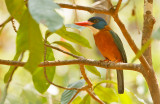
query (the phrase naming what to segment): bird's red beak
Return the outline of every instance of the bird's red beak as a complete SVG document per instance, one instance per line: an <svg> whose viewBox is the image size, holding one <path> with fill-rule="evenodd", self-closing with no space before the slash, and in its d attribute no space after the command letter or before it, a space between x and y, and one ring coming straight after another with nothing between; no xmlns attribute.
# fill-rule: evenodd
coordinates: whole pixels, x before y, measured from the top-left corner
<svg viewBox="0 0 160 104"><path fill-rule="evenodd" d="M83 22L77 22L74 24L81 26L90 26L94 24L95 23L93 23L89 21L85 21Z"/></svg>

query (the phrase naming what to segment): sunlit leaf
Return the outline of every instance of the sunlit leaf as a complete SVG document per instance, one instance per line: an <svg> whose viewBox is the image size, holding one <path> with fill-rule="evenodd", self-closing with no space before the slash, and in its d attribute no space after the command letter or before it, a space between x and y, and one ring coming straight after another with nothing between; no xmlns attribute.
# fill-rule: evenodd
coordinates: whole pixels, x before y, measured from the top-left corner
<svg viewBox="0 0 160 104"><path fill-rule="evenodd" d="M19 22L20 22L21 18L22 17L24 12L26 9L25 5L23 0L5 0L7 8L9 12L12 16L13 17Z"/></svg>
<svg viewBox="0 0 160 104"><path fill-rule="evenodd" d="M87 94L88 95L84 96L83 100L78 104L90 104L90 99L91 99L89 95Z"/></svg>
<svg viewBox="0 0 160 104"><path fill-rule="evenodd" d="M139 51L136 55L131 62L132 63L142 55L149 46L151 44L152 40L153 39L149 39L142 47L140 51L139 49Z"/></svg>
<svg viewBox="0 0 160 104"><path fill-rule="evenodd" d="M154 33L152 36L153 39L160 40L160 28L155 32Z"/></svg>
<svg viewBox="0 0 160 104"><path fill-rule="evenodd" d="M86 39L80 35L76 33L72 32L66 31L66 28L64 27L62 28L57 31L56 32L56 33L65 39L69 40L70 41L78 44L85 47L91 48L91 47L87 39Z"/></svg>
<svg viewBox="0 0 160 104"><path fill-rule="evenodd" d="M21 52L25 50L29 50L30 54L29 52L29 57L27 62L25 66L25 68L29 70L31 72L32 72L36 69L38 65L41 61L43 56L43 47L42 36L40 31L39 26L32 18L28 11L26 9L26 13L25 11L23 18L22 16L22 20L21 20L19 29L17 33L17 38L16 43L17 47L16 47L17 52Z"/></svg>
<svg viewBox="0 0 160 104"><path fill-rule="evenodd" d="M62 27L63 23L63 19L55 10L55 9L59 9L60 7L55 3L51 0L29 0L29 10L34 19L39 23L41 23L47 26L50 31L52 32Z"/></svg>
<svg viewBox="0 0 160 104"><path fill-rule="evenodd" d="M118 95L120 99L121 104L133 104L132 101L131 97L127 94L126 90L125 89L124 94L118 94Z"/></svg>
<svg viewBox="0 0 160 104"><path fill-rule="evenodd" d="M118 97L112 88L105 88L99 85L100 86L97 86L94 90L95 94L102 100L107 103L116 102L118 102Z"/></svg>
<svg viewBox="0 0 160 104"><path fill-rule="evenodd" d="M76 25L74 24L66 24L65 26L70 28L74 28L80 30L80 31L84 29L86 27Z"/></svg>
<svg viewBox="0 0 160 104"><path fill-rule="evenodd" d="M80 103L82 100L83 99L79 96L77 97L73 100L72 104L80 104Z"/></svg>
<svg viewBox="0 0 160 104"><path fill-rule="evenodd" d="M53 44L57 44L67 49L72 53L76 55L79 55L80 57L81 54L75 50L73 46L70 44L66 42L60 41L56 41L54 42L53 43Z"/></svg>
<svg viewBox="0 0 160 104"><path fill-rule="evenodd" d="M97 75L97 76L101 77L101 75L99 71L98 71L96 67L92 66L85 65L85 68L90 72L93 74Z"/></svg>
<svg viewBox="0 0 160 104"><path fill-rule="evenodd" d="M47 90L50 85L46 79L45 75L44 74L44 69L42 68L37 68L33 74L33 76L32 77L35 88L41 93L43 93ZM46 73L49 80L52 81L55 73L55 68L57 67L53 66L51 67L46 67ZM54 61L55 60L52 49L47 47L46 60L50 61Z"/></svg>
<svg viewBox="0 0 160 104"><path fill-rule="evenodd" d="M78 91L74 90L65 90L62 95L61 98L61 104L67 104L72 98L76 93ZM80 80L69 85L68 87L71 88L80 88L85 84L85 80L81 79L83 80Z"/></svg>
<svg viewBox="0 0 160 104"><path fill-rule="evenodd" d="M107 83L112 84L115 86L117 86L117 83L110 80L105 80L101 81L97 83L96 84L93 88L94 89L98 86L103 83Z"/></svg>

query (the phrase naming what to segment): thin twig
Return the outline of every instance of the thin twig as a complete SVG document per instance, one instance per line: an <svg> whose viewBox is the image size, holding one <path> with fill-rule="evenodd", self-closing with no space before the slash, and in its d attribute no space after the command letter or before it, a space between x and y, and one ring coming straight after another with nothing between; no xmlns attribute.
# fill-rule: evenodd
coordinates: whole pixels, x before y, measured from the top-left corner
<svg viewBox="0 0 160 104"><path fill-rule="evenodd" d="M129 0L118 10L120 11L124 8L129 4L131 0Z"/></svg>
<svg viewBox="0 0 160 104"><path fill-rule="evenodd" d="M80 70L82 75L90 88L92 89L92 84L88 77L87 76L85 70L84 65L80 64Z"/></svg>
<svg viewBox="0 0 160 104"><path fill-rule="evenodd" d="M115 13L113 14L118 14L118 12L122 2L122 0L119 0L117 5L116 8Z"/></svg>
<svg viewBox="0 0 160 104"><path fill-rule="evenodd" d="M106 104L98 98L93 92L88 89L86 90L91 97L101 104Z"/></svg>
<svg viewBox="0 0 160 104"><path fill-rule="evenodd" d="M49 80L49 79L46 72L46 67L44 67L44 73L45 77L48 82L49 83L57 87L68 90L78 90L78 88L69 88L58 85ZM44 46L44 66L46 63L46 57L47 49L46 45L45 45ZM48 43L47 42L47 38L45 36L44 43L44 44ZM56 48L55 46L54 48ZM61 51L62 51L62 50L61 49ZM65 52L65 51L64 50L64 52Z"/></svg>
<svg viewBox="0 0 160 104"><path fill-rule="evenodd" d="M105 2L105 0L102 0L95 2L92 4L91 3L92 7L96 7L98 5L103 4L101 3Z"/></svg>
<svg viewBox="0 0 160 104"><path fill-rule="evenodd" d="M76 93L68 103L69 104L71 103L81 90L77 90L77 92Z"/></svg>
<svg viewBox="0 0 160 104"><path fill-rule="evenodd" d="M4 90L4 94L0 103L0 104L4 104L5 101L8 94L8 89L13 77L13 75L18 67L19 66L15 66L12 72L11 73L11 74L7 82ZM23 58L24 53L23 51L20 57L19 62L21 62Z"/></svg>
<svg viewBox="0 0 160 104"><path fill-rule="evenodd" d="M64 8L73 9L83 10L87 11L91 13L95 13L96 10L96 13L99 13L111 15L113 13L105 9L99 8L86 7L86 6L75 5L69 4L57 3L60 7Z"/></svg>
<svg viewBox="0 0 160 104"><path fill-rule="evenodd" d="M45 43L44 45L53 49L55 49L61 52L69 55L75 58L82 58L82 57L75 55L69 52L63 50L57 47L55 47Z"/></svg>
<svg viewBox="0 0 160 104"><path fill-rule="evenodd" d="M15 24L14 18L11 19L12 25L12 26L15 32L17 32L17 30Z"/></svg>
<svg viewBox="0 0 160 104"><path fill-rule="evenodd" d="M12 20L12 17L11 16L9 17L1 24L0 23L0 27L5 26L8 22Z"/></svg>

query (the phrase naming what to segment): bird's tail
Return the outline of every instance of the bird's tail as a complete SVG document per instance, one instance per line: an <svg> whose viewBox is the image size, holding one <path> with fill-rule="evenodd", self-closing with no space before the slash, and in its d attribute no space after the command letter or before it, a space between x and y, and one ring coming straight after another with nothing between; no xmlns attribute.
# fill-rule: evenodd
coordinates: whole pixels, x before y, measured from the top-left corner
<svg viewBox="0 0 160 104"><path fill-rule="evenodd" d="M119 94L123 94L124 92L124 83L123 70L117 70L117 76L118 88L118 92Z"/></svg>

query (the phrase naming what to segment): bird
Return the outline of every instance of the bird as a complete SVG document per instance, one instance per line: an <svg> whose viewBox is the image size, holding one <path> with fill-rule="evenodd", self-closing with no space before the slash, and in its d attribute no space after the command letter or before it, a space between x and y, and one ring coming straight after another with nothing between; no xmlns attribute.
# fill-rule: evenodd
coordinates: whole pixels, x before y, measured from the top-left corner
<svg viewBox="0 0 160 104"><path fill-rule="evenodd" d="M103 18L99 17L92 17L87 20L89 21L77 22L75 24L80 26L89 27L93 33L93 38L94 36L95 43L100 52L103 56L106 59L103 61L112 61L117 63L120 62L127 63L127 59L125 51L121 40L118 35L114 32ZM117 72L117 76L118 92L119 94L123 94L124 92L124 81L123 70L116 70Z"/></svg>

